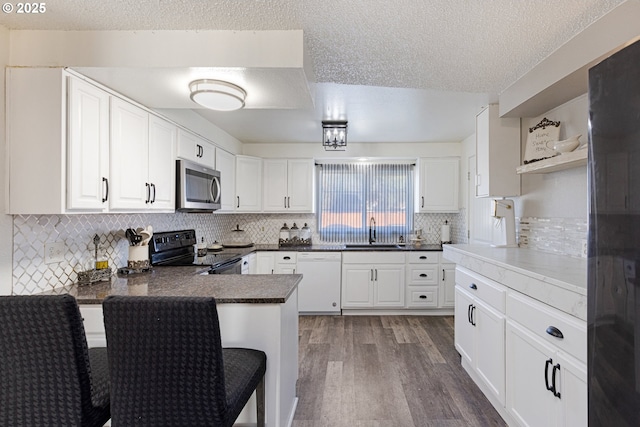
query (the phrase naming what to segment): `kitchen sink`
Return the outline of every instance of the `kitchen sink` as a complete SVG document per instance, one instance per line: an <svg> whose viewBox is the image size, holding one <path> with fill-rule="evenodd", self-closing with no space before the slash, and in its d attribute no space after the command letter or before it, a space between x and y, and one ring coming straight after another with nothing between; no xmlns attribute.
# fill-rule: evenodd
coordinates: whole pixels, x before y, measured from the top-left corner
<svg viewBox="0 0 640 427"><path fill-rule="evenodd" d="M381 244L374 243L372 244L347 244L346 243L345 248L350 249L373 249L371 250L380 249L392 249L401 248L401 246L396 244Z"/></svg>

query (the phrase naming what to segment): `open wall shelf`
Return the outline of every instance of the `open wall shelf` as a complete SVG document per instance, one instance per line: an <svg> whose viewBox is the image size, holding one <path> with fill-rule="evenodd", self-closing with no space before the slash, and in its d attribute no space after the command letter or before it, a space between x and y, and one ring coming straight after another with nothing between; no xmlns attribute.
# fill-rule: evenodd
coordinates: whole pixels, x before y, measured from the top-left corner
<svg viewBox="0 0 640 427"><path fill-rule="evenodd" d="M537 174L548 173L582 166L587 164L588 151L585 147L584 149L579 149L572 152L564 153L557 156L520 166L516 170L518 174Z"/></svg>

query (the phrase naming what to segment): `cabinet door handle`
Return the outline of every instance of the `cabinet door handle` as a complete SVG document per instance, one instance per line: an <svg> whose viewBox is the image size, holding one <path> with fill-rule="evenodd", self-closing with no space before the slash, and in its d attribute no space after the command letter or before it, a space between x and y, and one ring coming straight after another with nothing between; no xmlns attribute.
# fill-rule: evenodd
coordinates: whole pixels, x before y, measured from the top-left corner
<svg viewBox="0 0 640 427"><path fill-rule="evenodd" d="M556 382L556 372L560 372L560 364L555 364L557 365L553 366L552 373L552 391L555 397L561 399L561 394L559 390L558 392L558 388Z"/></svg>
<svg viewBox="0 0 640 427"><path fill-rule="evenodd" d="M419 259L421 260L425 260L428 258L425 256L420 256Z"/></svg>
<svg viewBox="0 0 640 427"><path fill-rule="evenodd" d="M545 382L546 389L553 392L553 386L550 386L549 383L549 377L548 373L549 367L553 363L552 359L547 359L545 363L545 368L544 372Z"/></svg>
<svg viewBox="0 0 640 427"><path fill-rule="evenodd" d="M477 290L477 285L474 283L473 283L469 285L469 288L475 290Z"/></svg>
<svg viewBox="0 0 640 427"><path fill-rule="evenodd" d="M473 305L471 304L469 304L468 309L468 321L471 325L472 323L471 313Z"/></svg>
<svg viewBox="0 0 640 427"><path fill-rule="evenodd" d="M151 200L151 203L155 203L156 197L156 187L154 183L151 183L151 185L153 192L153 196Z"/></svg>
<svg viewBox="0 0 640 427"><path fill-rule="evenodd" d="M422 273L418 276L421 277L427 277L427 274L423 273Z"/></svg>
<svg viewBox="0 0 640 427"><path fill-rule="evenodd" d="M284 203L283 201L284 208L287 208L287 198L288 197L284 196Z"/></svg>
<svg viewBox="0 0 640 427"><path fill-rule="evenodd" d="M283 259L286 260L290 260L291 259L290 256L284 256Z"/></svg>
<svg viewBox="0 0 640 427"><path fill-rule="evenodd" d="M146 191L147 195L146 196L145 204L147 204L150 202L151 192L151 188L149 183L145 183Z"/></svg>
<svg viewBox="0 0 640 427"><path fill-rule="evenodd" d="M471 318L472 322L471 322L473 326L476 326L475 314L476 310L476 306L472 306L471 314Z"/></svg>
<svg viewBox="0 0 640 427"><path fill-rule="evenodd" d="M287 197L287 207L290 208L290 197Z"/></svg>
<svg viewBox="0 0 640 427"><path fill-rule="evenodd" d="M102 200L103 203L107 201L108 200L109 192L109 183L107 178L103 177L102 179L104 186L105 190L104 194L105 194Z"/></svg>
<svg viewBox="0 0 640 427"><path fill-rule="evenodd" d="M425 295L420 295L419 298L422 299L427 299L427 296Z"/></svg>
<svg viewBox="0 0 640 427"><path fill-rule="evenodd" d="M240 199L238 195L237 197L237 208L241 207L240 206Z"/></svg>
<svg viewBox="0 0 640 427"><path fill-rule="evenodd" d="M378 272L376 268L375 270L375 281L379 280L378 279Z"/></svg>
<svg viewBox="0 0 640 427"><path fill-rule="evenodd" d="M421 196L421 208L424 208L424 196Z"/></svg>
<svg viewBox="0 0 640 427"><path fill-rule="evenodd" d="M561 339L565 338L564 337L562 333L557 327L553 326L549 326L546 330L546 333L557 338Z"/></svg>

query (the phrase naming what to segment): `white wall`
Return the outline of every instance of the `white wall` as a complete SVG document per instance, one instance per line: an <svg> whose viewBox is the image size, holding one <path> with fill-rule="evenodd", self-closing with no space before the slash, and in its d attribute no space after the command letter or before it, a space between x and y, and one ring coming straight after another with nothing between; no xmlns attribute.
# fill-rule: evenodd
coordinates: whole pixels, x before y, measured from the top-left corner
<svg viewBox="0 0 640 427"><path fill-rule="evenodd" d="M587 169L585 165L580 167L546 174L530 174L522 176L522 196L516 199L516 217L570 218L587 218L588 201L587 196ZM586 93L537 117L522 119L522 154L524 151L529 127L533 127L545 117L553 121L561 121L560 141L581 133L580 143L587 143L588 135L588 99Z"/></svg>
<svg viewBox="0 0 640 427"><path fill-rule="evenodd" d="M8 184L6 180L7 168L3 166L0 176L0 186L3 190L3 197L0 198L0 295L10 294L12 289L12 265L13 243L13 225L12 216L4 214L5 210ZM4 27L0 25L0 64L2 84L0 84L0 111L0 140L0 164L5 165L6 158L5 123L5 68L9 61L9 31Z"/></svg>
<svg viewBox="0 0 640 427"><path fill-rule="evenodd" d="M461 144L457 142L429 143L348 143L346 151L324 151L319 137L317 144L302 143L298 144L243 144L243 154L265 158L288 157L300 158L335 159L370 157L413 158L436 156L460 156Z"/></svg>

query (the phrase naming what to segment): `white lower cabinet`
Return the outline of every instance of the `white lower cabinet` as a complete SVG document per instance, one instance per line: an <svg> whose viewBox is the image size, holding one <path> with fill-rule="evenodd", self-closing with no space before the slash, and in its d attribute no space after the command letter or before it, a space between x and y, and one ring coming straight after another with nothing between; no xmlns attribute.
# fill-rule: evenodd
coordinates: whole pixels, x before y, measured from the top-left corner
<svg viewBox="0 0 640 427"><path fill-rule="evenodd" d="M405 304L405 264L404 253L396 252L344 252L342 270L342 309L363 308L403 308Z"/></svg>
<svg viewBox="0 0 640 427"><path fill-rule="evenodd" d="M297 263L296 259L297 253L294 251L258 251L256 254L256 274L296 274L296 269Z"/></svg>
<svg viewBox="0 0 640 427"><path fill-rule="evenodd" d="M466 369L473 371L476 377L483 382L483 390L491 393L496 401L504 406L505 400L505 342L504 338L505 330L504 295L506 291L503 287L494 282L483 281L471 274L459 271L456 277L457 281L455 289L455 347L461 355ZM482 299L486 295L488 300Z"/></svg>
<svg viewBox="0 0 640 427"><path fill-rule="evenodd" d="M456 265L449 263L441 263L439 271L441 275L439 282L439 306L442 308L447 308L454 307L455 303L455 271Z"/></svg>
<svg viewBox="0 0 640 427"><path fill-rule="evenodd" d="M246 255L242 257L241 274L256 274L257 269L256 260L256 252L251 253Z"/></svg>
<svg viewBox="0 0 640 427"><path fill-rule="evenodd" d="M462 267L457 267L455 278L455 346L462 358L462 364L509 425L527 427L585 427L588 423L587 401L586 322L576 318Z"/></svg>
<svg viewBox="0 0 640 427"><path fill-rule="evenodd" d="M275 274L296 274L297 262L297 253L293 251L289 251L285 252L277 252L275 256L275 264L274 266Z"/></svg>
<svg viewBox="0 0 640 427"><path fill-rule="evenodd" d="M274 274L275 266L275 252L263 251L258 251L256 254L256 274Z"/></svg>
<svg viewBox="0 0 640 427"><path fill-rule="evenodd" d="M563 313L554 313L554 309L522 295L510 295L507 302L509 317L506 339L507 347L507 411L520 426L584 426L588 425L587 396L587 368L584 358L586 354L586 330L580 322Z"/></svg>

